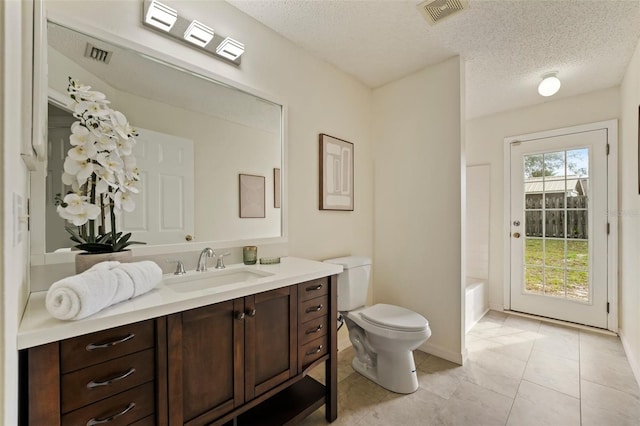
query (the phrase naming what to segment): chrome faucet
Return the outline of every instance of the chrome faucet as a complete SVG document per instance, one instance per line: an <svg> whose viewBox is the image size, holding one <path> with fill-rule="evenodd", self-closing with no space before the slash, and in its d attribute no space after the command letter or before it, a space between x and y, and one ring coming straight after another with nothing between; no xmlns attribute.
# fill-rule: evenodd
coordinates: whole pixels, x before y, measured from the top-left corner
<svg viewBox="0 0 640 426"><path fill-rule="evenodd" d="M207 271L207 257L213 257L215 256L215 252L213 249L209 248L204 248L206 249L203 249L199 256L197 264L196 271L203 272Z"/></svg>
<svg viewBox="0 0 640 426"><path fill-rule="evenodd" d="M230 255L230 253L228 252L220 255L217 255L217 260L216 264L215 269L225 269L224 258L226 256Z"/></svg>

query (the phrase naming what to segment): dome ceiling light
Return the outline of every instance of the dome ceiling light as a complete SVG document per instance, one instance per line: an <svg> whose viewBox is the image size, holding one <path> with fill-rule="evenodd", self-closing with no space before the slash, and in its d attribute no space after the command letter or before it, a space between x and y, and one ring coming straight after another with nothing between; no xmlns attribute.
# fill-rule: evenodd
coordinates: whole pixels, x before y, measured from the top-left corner
<svg viewBox="0 0 640 426"><path fill-rule="evenodd" d="M538 92L541 96L548 97L553 95L557 93L561 86L561 82L557 76L558 72L551 72L544 75L541 82L538 87Z"/></svg>

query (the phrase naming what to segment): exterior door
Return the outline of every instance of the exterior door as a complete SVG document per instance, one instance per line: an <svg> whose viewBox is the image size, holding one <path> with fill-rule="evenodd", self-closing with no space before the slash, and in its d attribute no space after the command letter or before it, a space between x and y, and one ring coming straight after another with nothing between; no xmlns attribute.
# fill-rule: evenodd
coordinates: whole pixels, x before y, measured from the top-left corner
<svg viewBox="0 0 640 426"><path fill-rule="evenodd" d="M607 213L607 129L595 130L511 143L511 166L510 250L511 258L511 310L603 328L608 327L607 272L608 232Z"/></svg>

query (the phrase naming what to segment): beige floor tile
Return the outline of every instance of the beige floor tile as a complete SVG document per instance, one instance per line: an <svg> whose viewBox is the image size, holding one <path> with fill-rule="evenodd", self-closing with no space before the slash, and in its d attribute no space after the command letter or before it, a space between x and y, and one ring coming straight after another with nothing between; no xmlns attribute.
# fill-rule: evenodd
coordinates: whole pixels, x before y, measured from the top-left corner
<svg viewBox="0 0 640 426"><path fill-rule="evenodd" d="M578 361L565 358L544 352L539 352L534 350L530 358L523 376L523 379L554 390L567 394L576 398L580 398L580 365Z"/></svg>
<svg viewBox="0 0 640 426"><path fill-rule="evenodd" d="M594 353L601 354L606 353L612 355L619 355L624 356L624 349L619 337L585 330L580 330L580 344L581 356L588 355Z"/></svg>
<svg viewBox="0 0 640 426"><path fill-rule="evenodd" d="M559 327L560 326L550 326L546 324L542 324L538 333L538 337L534 345L534 350L544 352L577 361L580 359L580 335L578 331Z"/></svg>
<svg viewBox="0 0 640 426"><path fill-rule="evenodd" d="M440 417L446 401L438 396L433 394L426 390L419 388L416 392L406 395L394 394L390 394L357 421L357 425L376 426L405 425L434 425L439 424L434 420Z"/></svg>
<svg viewBox="0 0 640 426"><path fill-rule="evenodd" d="M422 363L418 368L418 379L420 387L445 399L449 399L459 387L463 376L462 371L463 367L459 365L437 357L431 356Z"/></svg>
<svg viewBox="0 0 640 426"><path fill-rule="evenodd" d="M526 365L526 362L492 351L471 352L462 369L460 377L468 381L511 398L515 397L516 393Z"/></svg>
<svg viewBox="0 0 640 426"><path fill-rule="evenodd" d="M630 394L637 398L640 398L640 390L627 359L625 356L603 350L601 353L590 353L584 356L581 350L580 371L581 379L587 380L596 383Z"/></svg>
<svg viewBox="0 0 640 426"><path fill-rule="evenodd" d="M391 393L378 385L367 379L359 374L352 374L340 383L338 387L338 417L343 421L354 422L378 405L381 401Z"/></svg>
<svg viewBox="0 0 640 426"><path fill-rule="evenodd" d="M523 380L517 394L508 419L507 426L556 426L560 425L565 426L580 425L580 400L578 399L539 385Z"/></svg>
<svg viewBox="0 0 640 426"><path fill-rule="evenodd" d="M535 342L538 336L537 332L529 331L525 331L520 333L512 334L490 338L489 340L499 344L489 348L487 349L526 362L528 360Z"/></svg>
<svg viewBox="0 0 640 426"><path fill-rule="evenodd" d="M637 426L640 422L640 400L632 395L585 380L581 380L582 408L582 426Z"/></svg>
<svg viewBox="0 0 640 426"><path fill-rule="evenodd" d="M476 426L505 425L513 399L484 388L469 382L462 382L454 394L446 402L444 407L435 411L437 415L430 424L429 422L417 423L420 425L427 425Z"/></svg>
<svg viewBox="0 0 640 426"><path fill-rule="evenodd" d="M503 326L506 327L515 328L524 331L532 331L536 332L540 329L541 321L539 320L523 317L515 315L509 315L505 320Z"/></svg>

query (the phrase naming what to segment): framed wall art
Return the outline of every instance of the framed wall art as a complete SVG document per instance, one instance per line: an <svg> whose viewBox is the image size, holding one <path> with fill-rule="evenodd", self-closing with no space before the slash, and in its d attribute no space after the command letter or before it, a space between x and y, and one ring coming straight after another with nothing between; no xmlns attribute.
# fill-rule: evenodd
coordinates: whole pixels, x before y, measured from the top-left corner
<svg viewBox="0 0 640 426"><path fill-rule="evenodd" d="M331 210L354 211L354 147L353 143L325 134L319 134L320 179L319 198L319 210Z"/></svg>
<svg viewBox="0 0 640 426"><path fill-rule="evenodd" d="M240 218L265 218L265 177L245 174L239 174L239 212Z"/></svg>

